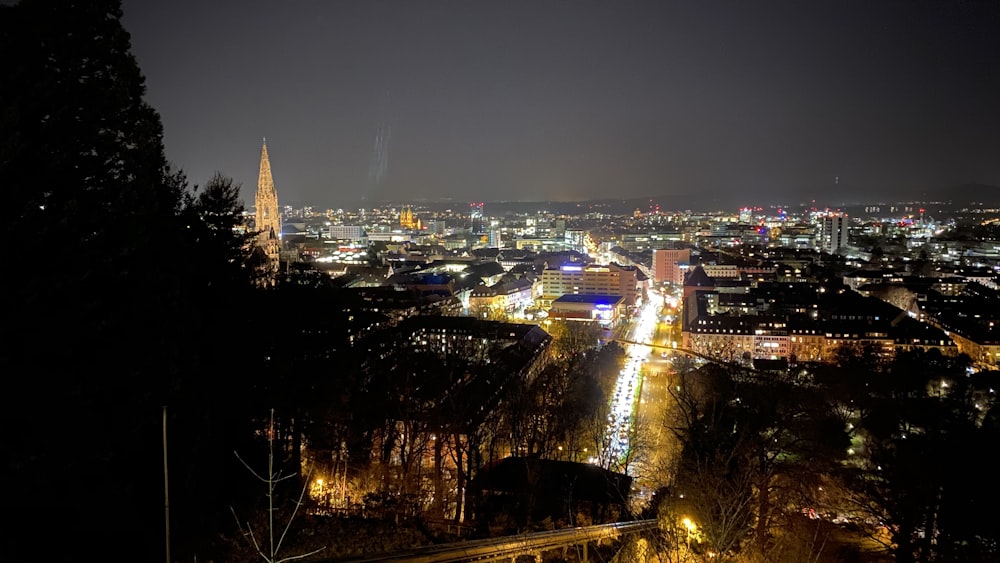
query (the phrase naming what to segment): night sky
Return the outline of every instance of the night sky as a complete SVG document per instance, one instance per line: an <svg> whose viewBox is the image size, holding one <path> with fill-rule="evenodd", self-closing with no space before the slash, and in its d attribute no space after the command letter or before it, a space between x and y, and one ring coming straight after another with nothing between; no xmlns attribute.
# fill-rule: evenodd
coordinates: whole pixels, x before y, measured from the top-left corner
<svg viewBox="0 0 1000 563"><path fill-rule="evenodd" d="M167 157L197 185L219 170L242 183L244 196L253 203L262 137L266 137L276 186L282 203L349 206L365 200L567 200L697 193L776 195L831 189L870 193L938 189L965 183L1000 184L1000 2L843 0L634 2L530 1L273 1L211 2L124 0L124 24L132 34L133 50L147 79L147 99L163 116ZM378 131L389 149L381 161L374 158Z"/></svg>

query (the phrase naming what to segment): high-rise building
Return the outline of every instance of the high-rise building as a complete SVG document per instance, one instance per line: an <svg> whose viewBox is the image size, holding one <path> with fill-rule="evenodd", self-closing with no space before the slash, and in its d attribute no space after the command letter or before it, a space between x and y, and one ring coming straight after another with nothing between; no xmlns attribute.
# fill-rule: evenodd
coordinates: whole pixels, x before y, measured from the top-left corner
<svg viewBox="0 0 1000 563"><path fill-rule="evenodd" d="M493 248L501 248L502 244L501 231L499 227L495 226L491 226L489 230L488 237L488 247Z"/></svg>
<svg viewBox="0 0 1000 563"><path fill-rule="evenodd" d="M276 192L273 181L265 139L262 146L258 184L255 202L255 227L258 233L257 244L263 252L266 258L267 278L272 282L279 269L281 245L280 239L281 231L281 219Z"/></svg>
<svg viewBox="0 0 1000 563"><path fill-rule="evenodd" d="M820 238L820 250L832 254L836 254L848 245L848 219L846 215L830 215L822 217L820 225L821 229Z"/></svg>
<svg viewBox="0 0 1000 563"><path fill-rule="evenodd" d="M471 232L474 234L486 234L486 227L484 214L483 210L484 206L484 202L474 202L470 204L470 214Z"/></svg>
<svg viewBox="0 0 1000 563"><path fill-rule="evenodd" d="M581 252L585 252L586 231L582 229L564 229L564 239L569 246L573 249Z"/></svg>
<svg viewBox="0 0 1000 563"><path fill-rule="evenodd" d="M684 275L687 270L689 265L691 252L690 249L654 249L652 256L652 275L654 283L660 283L667 282L679 285L684 284Z"/></svg>

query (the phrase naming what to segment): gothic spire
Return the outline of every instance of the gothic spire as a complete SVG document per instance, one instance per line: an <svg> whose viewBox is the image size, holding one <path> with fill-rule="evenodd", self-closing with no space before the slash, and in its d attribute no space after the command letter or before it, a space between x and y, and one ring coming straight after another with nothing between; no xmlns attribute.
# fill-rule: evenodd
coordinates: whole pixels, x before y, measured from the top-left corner
<svg viewBox="0 0 1000 563"><path fill-rule="evenodd" d="M277 196L272 176L265 138L262 145L258 186L255 203L256 211L256 229L258 233L258 244L264 251L268 259L268 266L272 275L278 271L280 258L280 244L281 222Z"/></svg>
<svg viewBox="0 0 1000 563"><path fill-rule="evenodd" d="M259 204L261 197L268 197L272 196L276 199L276 195L269 160L266 143L266 138L264 138L261 153L257 198Z"/></svg>

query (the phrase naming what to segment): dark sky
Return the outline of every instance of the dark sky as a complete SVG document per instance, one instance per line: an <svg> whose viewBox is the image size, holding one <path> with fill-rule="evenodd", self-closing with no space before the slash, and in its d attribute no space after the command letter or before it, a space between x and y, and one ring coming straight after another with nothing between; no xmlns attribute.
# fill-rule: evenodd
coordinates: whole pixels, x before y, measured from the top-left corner
<svg viewBox="0 0 1000 563"><path fill-rule="evenodd" d="M638 2L419 0L172 2L124 0L125 26L132 33L133 49L147 79L148 99L163 117L167 158L187 172L191 183L204 183L217 169L241 182L249 202L255 192L261 139L266 136L276 185L281 202L351 206L366 193L369 200L435 198L471 200L561 200L696 193L786 194L828 188L869 192L936 189L963 183L1000 184L1000 2L843 0ZM379 125L389 132L387 170L380 182L370 176Z"/></svg>

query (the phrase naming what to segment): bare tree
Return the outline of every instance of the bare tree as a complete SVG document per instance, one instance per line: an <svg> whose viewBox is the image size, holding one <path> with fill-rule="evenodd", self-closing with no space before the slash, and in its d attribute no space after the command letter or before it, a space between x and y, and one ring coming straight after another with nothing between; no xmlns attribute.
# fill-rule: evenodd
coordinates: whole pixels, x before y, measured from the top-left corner
<svg viewBox="0 0 1000 563"><path fill-rule="evenodd" d="M558 357L571 358L591 350L597 346L602 329L597 322L571 321L562 321L558 320L548 323L545 330L553 337L552 351Z"/></svg>
<svg viewBox="0 0 1000 563"><path fill-rule="evenodd" d="M470 306L469 311L470 315L481 320L486 320L504 322L514 322L514 318L510 310L502 307L498 307L482 302Z"/></svg>
<svg viewBox="0 0 1000 563"><path fill-rule="evenodd" d="M309 475L306 476L301 492L296 500L291 514L276 541L276 533L275 514L278 509L276 505L275 490L278 483L294 478L297 474L282 475L281 471L275 469L274 454L274 412L272 408L268 429L268 467L266 475L262 475L256 471L239 456L238 452L233 452L239 460L253 476L266 485L267 490L268 510L266 531L267 537L267 544L263 545L254 530L249 521L242 523L233 509L233 514L239 529L262 559L268 563L280 563L305 558L322 551L323 547L307 553L279 558L279 553L286 538L299 508L302 506L309 480Z"/></svg>

